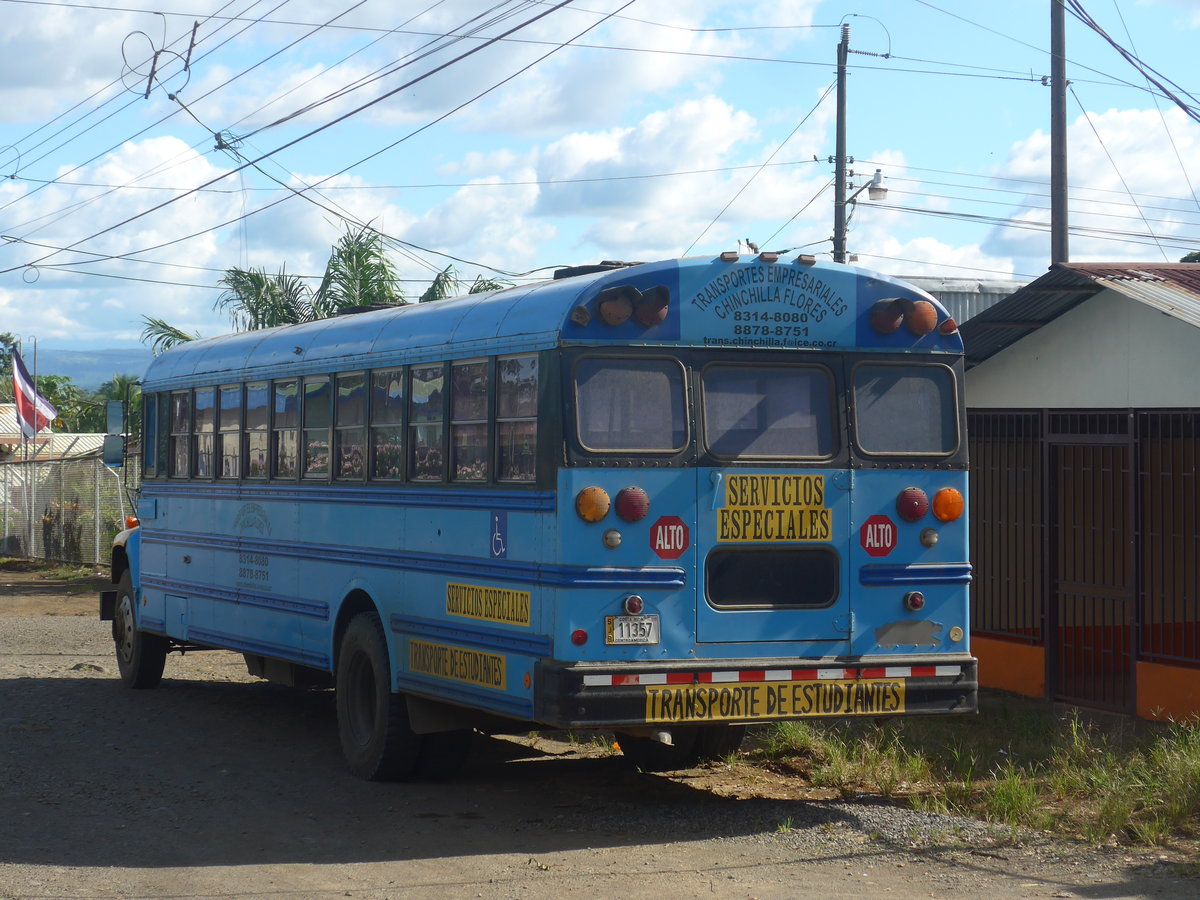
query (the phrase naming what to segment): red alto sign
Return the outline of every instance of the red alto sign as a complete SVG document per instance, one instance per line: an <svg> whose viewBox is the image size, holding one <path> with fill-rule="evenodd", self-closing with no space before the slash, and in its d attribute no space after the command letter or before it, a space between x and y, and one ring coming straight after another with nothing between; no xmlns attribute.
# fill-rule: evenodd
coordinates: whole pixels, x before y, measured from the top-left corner
<svg viewBox="0 0 1200 900"><path fill-rule="evenodd" d="M688 527L678 516L662 516L651 526L649 539L651 548L656 555L663 559L677 559L688 549L690 542L690 536Z"/></svg>
<svg viewBox="0 0 1200 900"><path fill-rule="evenodd" d="M860 543L869 556L880 557L888 555L895 547L897 542L897 530L895 525L887 515L872 515L865 520L860 530Z"/></svg>

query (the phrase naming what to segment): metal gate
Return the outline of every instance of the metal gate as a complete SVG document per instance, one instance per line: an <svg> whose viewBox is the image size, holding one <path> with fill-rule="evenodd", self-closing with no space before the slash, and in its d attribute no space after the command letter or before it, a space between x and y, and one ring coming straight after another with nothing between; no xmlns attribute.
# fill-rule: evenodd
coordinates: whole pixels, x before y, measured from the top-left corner
<svg viewBox="0 0 1200 900"><path fill-rule="evenodd" d="M1051 478L1050 535L1050 634L1048 667L1050 693L1054 699L1130 713L1136 706L1135 667L1136 583L1133 456L1128 413L1104 414L1051 414L1048 436Z"/></svg>

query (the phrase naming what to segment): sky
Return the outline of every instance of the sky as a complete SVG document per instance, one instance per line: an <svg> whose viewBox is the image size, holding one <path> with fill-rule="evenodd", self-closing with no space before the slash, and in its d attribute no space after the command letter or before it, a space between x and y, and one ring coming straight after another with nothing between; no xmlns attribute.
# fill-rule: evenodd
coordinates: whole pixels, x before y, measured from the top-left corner
<svg viewBox="0 0 1200 900"><path fill-rule="evenodd" d="M367 222L387 238L408 294L415 299L436 272L452 264L466 283L479 274L517 284L542 278L559 265L716 254L748 239L766 249L832 256L836 47L848 26L847 151L855 190L879 168L889 191L881 202L862 192L851 206L847 246L857 265L898 276L1033 280L1049 266L1050 0L779 0L772 4L666 0L336 0L116 0L115 4L0 0L0 329L57 349L138 348L146 315L209 337L231 329L216 303L225 269L254 267L317 278L338 236ZM1072 0L1112 41L1068 11L1066 22L1070 259L1172 262L1200 247L1200 100L1196 47L1200 45L1200 0ZM1172 96L1152 85L1112 42L1143 63Z"/></svg>

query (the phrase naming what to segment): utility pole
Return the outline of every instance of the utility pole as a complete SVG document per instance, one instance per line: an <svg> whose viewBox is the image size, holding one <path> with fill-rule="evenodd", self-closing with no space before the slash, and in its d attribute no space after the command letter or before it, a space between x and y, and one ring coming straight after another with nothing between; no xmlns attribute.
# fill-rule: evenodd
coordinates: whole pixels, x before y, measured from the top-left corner
<svg viewBox="0 0 1200 900"><path fill-rule="evenodd" d="M1069 262L1068 237L1067 142L1066 106L1065 15L1064 0L1050 0L1051 10L1051 200L1051 265Z"/></svg>
<svg viewBox="0 0 1200 900"><path fill-rule="evenodd" d="M834 225L833 232L833 260L838 263L846 263L846 175L847 169L846 146L846 70L849 48L850 26L844 23L841 29L841 40L837 49L836 102L836 144L834 161L835 169Z"/></svg>

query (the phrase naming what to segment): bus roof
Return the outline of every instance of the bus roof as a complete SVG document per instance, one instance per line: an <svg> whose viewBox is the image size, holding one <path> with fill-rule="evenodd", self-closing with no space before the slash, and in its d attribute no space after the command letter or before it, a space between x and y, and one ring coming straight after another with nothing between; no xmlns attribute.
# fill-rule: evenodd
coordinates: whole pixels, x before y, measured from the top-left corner
<svg viewBox="0 0 1200 900"><path fill-rule="evenodd" d="M143 379L146 391L279 376L442 360L451 344L454 358L535 351L563 344L732 347L774 349L878 350L962 353L962 341L943 307L925 292L884 275L805 257L773 261L770 254L734 260L727 254L634 265L448 300L392 307L300 324L232 334L180 344L155 358ZM889 332L870 327L876 313L890 301ZM925 333L899 326L923 316L934 324Z"/></svg>

